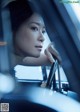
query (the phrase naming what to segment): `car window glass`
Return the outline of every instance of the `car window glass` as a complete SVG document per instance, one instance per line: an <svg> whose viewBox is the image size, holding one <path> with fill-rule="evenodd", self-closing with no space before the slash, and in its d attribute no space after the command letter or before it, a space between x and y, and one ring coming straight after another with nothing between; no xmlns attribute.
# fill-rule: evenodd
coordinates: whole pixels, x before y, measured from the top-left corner
<svg viewBox="0 0 80 112"><path fill-rule="evenodd" d="M80 39L80 30L79 32L80 26L80 13L79 15L80 11L80 3L70 3L66 4L66 2L64 5L72 21L75 26L77 35L78 35L79 41Z"/></svg>

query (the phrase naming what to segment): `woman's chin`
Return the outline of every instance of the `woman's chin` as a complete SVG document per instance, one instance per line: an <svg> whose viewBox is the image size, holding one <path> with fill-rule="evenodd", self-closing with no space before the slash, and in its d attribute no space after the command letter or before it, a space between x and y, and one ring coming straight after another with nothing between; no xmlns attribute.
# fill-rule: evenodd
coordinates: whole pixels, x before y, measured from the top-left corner
<svg viewBox="0 0 80 112"><path fill-rule="evenodd" d="M40 53L36 53L31 55L33 56L31 57L35 57L36 58L40 57Z"/></svg>
<svg viewBox="0 0 80 112"><path fill-rule="evenodd" d="M40 56L40 54L36 54L32 57L39 58Z"/></svg>
<svg viewBox="0 0 80 112"><path fill-rule="evenodd" d="M24 57L32 57L36 58L40 57L40 54L42 53L38 52L27 52L29 53L24 53Z"/></svg>

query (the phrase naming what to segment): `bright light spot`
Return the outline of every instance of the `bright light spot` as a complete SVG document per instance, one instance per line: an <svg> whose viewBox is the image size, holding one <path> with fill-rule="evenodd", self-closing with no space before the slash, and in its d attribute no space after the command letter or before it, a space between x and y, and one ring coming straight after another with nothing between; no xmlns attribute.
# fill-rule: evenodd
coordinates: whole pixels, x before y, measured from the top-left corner
<svg viewBox="0 0 80 112"><path fill-rule="evenodd" d="M14 66L16 67L14 68L16 72L16 77L19 79L23 79L36 80L43 80L42 72L41 67L42 66L35 66L37 67L33 66L26 66L16 65L18 66Z"/></svg>
<svg viewBox="0 0 80 112"><path fill-rule="evenodd" d="M8 93L12 91L13 91L15 84L13 78L11 76L5 75L1 73L0 74L0 92L4 93Z"/></svg>
<svg viewBox="0 0 80 112"><path fill-rule="evenodd" d="M78 19L80 23L80 4L78 3L74 3L72 4L71 5L71 6Z"/></svg>

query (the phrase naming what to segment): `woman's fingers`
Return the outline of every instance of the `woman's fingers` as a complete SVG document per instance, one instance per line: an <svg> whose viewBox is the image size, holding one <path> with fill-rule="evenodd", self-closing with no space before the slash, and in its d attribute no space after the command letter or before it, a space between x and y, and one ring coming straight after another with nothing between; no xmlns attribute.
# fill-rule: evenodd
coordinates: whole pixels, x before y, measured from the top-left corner
<svg viewBox="0 0 80 112"><path fill-rule="evenodd" d="M55 62L55 61L52 55L47 48L46 50L45 48L45 53L50 62L51 63Z"/></svg>
<svg viewBox="0 0 80 112"><path fill-rule="evenodd" d="M60 62L58 63L61 63L61 58L58 52L55 48L52 42L50 45L49 43L49 46L45 49L45 53L48 58L52 64L54 61L54 59L56 59Z"/></svg>

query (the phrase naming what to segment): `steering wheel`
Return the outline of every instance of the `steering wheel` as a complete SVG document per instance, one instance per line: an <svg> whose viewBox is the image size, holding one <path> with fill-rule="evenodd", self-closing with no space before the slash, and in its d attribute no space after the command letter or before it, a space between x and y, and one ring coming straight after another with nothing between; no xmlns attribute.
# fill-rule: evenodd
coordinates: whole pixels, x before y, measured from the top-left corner
<svg viewBox="0 0 80 112"><path fill-rule="evenodd" d="M18 112L18 111L21 112L25 111L28 112L26 111L33 112L31 111L40 112L45 112L43 111L50 112L57 112L55 111L64 112L80 112L80 103L60 93L52 91L52 90L45 88L38 87L28 86L28 87L18 90L16 90L18 91L4 96L4 98L2 98L1 103L4 102L5 104L5 102L9 103L10 111L11 112L15 112L13 111Z"/></svg>

